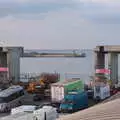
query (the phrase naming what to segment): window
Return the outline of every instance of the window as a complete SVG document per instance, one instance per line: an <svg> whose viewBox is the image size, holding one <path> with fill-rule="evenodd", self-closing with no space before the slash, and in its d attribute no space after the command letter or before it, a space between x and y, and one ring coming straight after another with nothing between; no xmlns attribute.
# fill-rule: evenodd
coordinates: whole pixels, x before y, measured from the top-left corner
<svg viewBox="0 0 120 120"><path fill-rule="evenodd" d="M17 93L13 93L10 97L10 99L11 101L19 97L19 94L16 92Z"/></svg>
<svg viewBox="0 0 120 120"><path fill-rule="evenodd" d="M97 93L101 92L100 91L100 87L98 86L95 88Z"/></svg>
<svg viewBox="0 0 120 120"><path fill-rule="evenodd" d="M0 97L0 103L4 103L5 102L5 98L4 97Z"/></svg>
<svg viewBox="0 0 120 120"><path fill-rule="evenodd" d="M17 92L16 92L12 94L7 97L0 97L0 103L7 102L7 103L18 98L23 95L24 95L24 91L22 90Z"/></svg>

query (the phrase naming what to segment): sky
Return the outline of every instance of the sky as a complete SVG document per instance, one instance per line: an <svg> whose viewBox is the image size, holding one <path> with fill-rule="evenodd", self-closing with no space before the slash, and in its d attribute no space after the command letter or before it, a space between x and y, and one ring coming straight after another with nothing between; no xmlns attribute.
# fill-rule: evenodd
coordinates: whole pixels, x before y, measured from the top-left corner
<svg viewBox="0 0 120 120"><path fill-rule="evenodd" d="M20 46L24 46L27 49L84 49L82 48L89 49L93 49L97 45L116 45L120 44L120 33L119 35L120 27L120 0L0 0L0 45Z"/></svg>

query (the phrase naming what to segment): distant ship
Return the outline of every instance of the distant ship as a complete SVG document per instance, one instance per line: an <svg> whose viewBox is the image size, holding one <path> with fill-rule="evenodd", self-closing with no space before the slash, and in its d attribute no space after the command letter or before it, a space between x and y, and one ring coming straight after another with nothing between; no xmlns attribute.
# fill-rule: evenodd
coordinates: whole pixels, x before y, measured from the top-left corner
<svg viewBox="0 0 120 120"><path fill-rule="evenodd" d="M80 53L74 50L73 51L73 55L76 57L86 57L86 54L84 53Z"/></svg>

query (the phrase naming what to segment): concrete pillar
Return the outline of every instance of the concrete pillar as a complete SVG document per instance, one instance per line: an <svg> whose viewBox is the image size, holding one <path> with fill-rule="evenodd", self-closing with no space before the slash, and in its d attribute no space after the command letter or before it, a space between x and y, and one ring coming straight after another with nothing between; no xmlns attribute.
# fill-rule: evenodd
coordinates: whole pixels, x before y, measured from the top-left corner
<svg viewBox="0 0 120 120"><path fill-rule="evenodd" d="M105 54L101 52L95 52L95 69L104 69L105 65Z"/></svg>
<svg viewBox="0 0 120 120"><path fill-rule="evenodd" d="M7 67L7 53L3 52L0 52L0 67Z"/></svg>
<svg viewBox="0 0 120 120"><path fill-rule="evenodd" d="M0 47L0 67L7 67L7 52L2 49L4 48ZM9 78L8 77L8 72L6 71L0 71L0 82L1 84L8 83Z"/></svg>
<svg viewBox="0 0 120 120"><path fill-rule="evenodd" d="M98 69L104 69L105 67L105 54L102 52L96 52L95 55L95 70ZM96 73L96 70L95 72L95 79L94 80L99 82L100 81L102 80L100 79L104 80L104 75L105 77L104 73ZM97 80L96 78L97 76L98 78ZM102 77L102 78L101 79L101 77Z"/></svg>
<svg viewBox="0 0 120 120"><path fill-rule="evenodd" d="M16 47L12 47L14 48L8 48L7 61L9 70L9 74L10 80L11 78L14 83L15 83L19 82L20 74L20 58L22 54L23 51L21 47L21 50L18 46L18 48Z"/></svg>
<svg viewBox="0 0 120 120"><path fill-rule="evenodd" d="M108 67L111 71L110 78L112 80L113 84L116 84L118 81L118 54L116 53L108 53Z"/></svg>

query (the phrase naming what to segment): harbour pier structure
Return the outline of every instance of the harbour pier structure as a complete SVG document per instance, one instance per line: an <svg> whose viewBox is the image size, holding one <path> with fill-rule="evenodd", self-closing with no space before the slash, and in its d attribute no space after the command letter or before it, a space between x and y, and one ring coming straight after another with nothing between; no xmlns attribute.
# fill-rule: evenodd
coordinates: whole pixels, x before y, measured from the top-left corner
<svg viewBox="0 0 120 120"><path fill-rule="evenodd" d="M8 68L8 72L4 73L6 74L6 78L5 79L7 79L8 74L9 75L9 79L13 81L12 82L16 83L19 82L20 78L20 58L23 57L39 57L39 58L43 57L47 58L45 57L69 57L67 58L75 57L77 58L82 57L86 57L84 53L80 53L80 54L75 52L75 51L71 53L48 53L50 52L44 53L39 53L38 50L27 50L29 51L25 50L24 51L24 47L18 46L13 47L9 46L10 47L3 46L5 47L0 47L0 69L1 67L4 68ZM3 78L1 77L4 76L0 74L0 80L4 79ZM6 80L4 80L2 80L4 81ZM29 52L30 51L32 52Z"/></svg>
<svg viewBox="0 0 120 120"><path fill-rule="evenodd" d="M108 61L108 67L110 71L110 81L111 79L113 84L117 84L118 82L118 54L120 54L120 45L106 45L104 46L96 46L95 50L94 48L95 58L95 70L98 69L105 69L105 56L107 53Z"/></svg>
<svg viewBox="0 0 120 120"><path fill-rule="evenodd" d="M19 82L20 78L20 58L23 57L55 57L77 57L75 58L81 57L85 57L85 55L84 53L78 54L74 52L72 53L40 53L36 51L38 50L30 52L26 52L24 49L24 47L18 46L13 47L9 46L11 47L0 47L0 67L4 67L8 68L8 70L9 78L10 78L15 82ZM110 79L112 80L113 84L116 84L118 81L118 54L120 54L120 45L106 45L104 46L96 46L96 48L94 48L95 58L95 70L98 69L104 69L105 67L105 56L107 53L108 61L108 65L111 72L110 75ZM1 76L0 74L0 79L2 79Z"/></svg>

